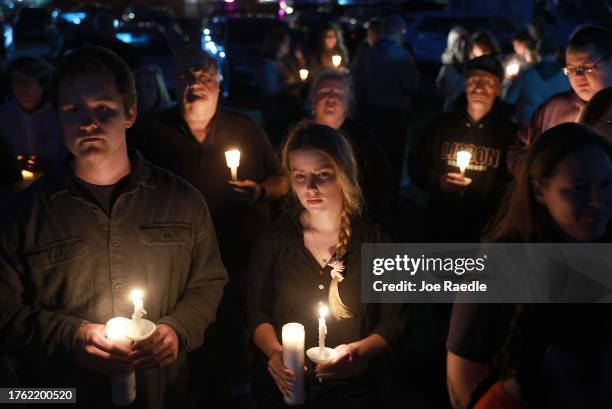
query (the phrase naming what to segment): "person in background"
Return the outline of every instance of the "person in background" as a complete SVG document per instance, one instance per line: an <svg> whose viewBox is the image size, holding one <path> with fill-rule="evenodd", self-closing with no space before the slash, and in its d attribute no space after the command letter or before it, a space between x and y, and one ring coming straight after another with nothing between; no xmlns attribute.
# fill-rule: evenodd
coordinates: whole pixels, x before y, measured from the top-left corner
<svg viewBox="0 0 612 409"><path fill-rule="evenodd" d="M77 388L78 394L76 408L112 408L110 376L136 371L138 396L132 407L152 409L173 407L192 408L187 389L187 353L201 345L205 328L214 320L228 274L222 263L212 221L205 200L193 187L177 176L150 164L136 151L127 151L125 131L136 119L136 95L132 72L116 54L99 47L84 47L71 52L59 62L50 87L52 104L57 108L65 142L72 155L67 160L59 162L18 197L9 212L3 214L0 243L0 352L15 356L17 374L23 387ZM154 333L126 348L107 338L105 323L113 317L130 317L135 309L129 295L135 288L143 291L147 319L156 324Z"/></svg>
<svg viewBox="0 0 612 409"><path fill-rule="evenodd" d="M486 30L481 30L473 33L470 39L471 46L470 55L470 59L476 58L483 55L490 55L496 57L501 53L501 49L497 41L494 36L490 31Z"/></svg>
<svg viewBox="0 0 612 409"><path fill-rule="evenodd" d="M364 198L365 212L377 221L389 217L389 202L392 195L392 188L389 182L391 170L386 154L374 136L364 127L350 117L350 104L352 97L352 88L349 76L335 70L325 71L314 80L310 89L310 98L313 108L315 121L338 130L347 138L355 154Z"/></svg>
<svg viewBox="0 0 612 409"><path fill-rule="evenodd" d="M512 37L512 44L514 53L507 54L503 60L505 71L505 78L503 84L503 89L502 94L505 94L508 89L512 87L518 75L519 75L537 61L538 57L536 49L536 43L531 37L527 28L523 28L515 32Z"/></svg>
<svg viewBox="0 0 612 409"><path fill-rule="evenodd" d="M172 104L161 70L157 64L139 68L134 71L135 83L137 92L138 114L137 120L133 127L128 130L128 139L130 146L136 146L140 144L140 141L135 141L139 136L140 127L156 114L171 106Z"/></svg>
<svg viewBox="0 0 612 409"><path fill-rule="evenodd" d="M281 326L288 322L299 322L305 326L305 349L317 345L317 312L321 304L329 306L329 331L325 343L338 352L338 356L328 363L311 367L306 373L306 408L329 408L340 407L363 408L379 407L388 395L377 388L388 388L391 384L387 360L394 344L398 341L407 323L403 307L397 304L365 304L360 301L361 265L361 243L376 243L383 239L380 229L361 214L361 196L355 159L347 140L336 130L328 126L306 121L292 130L282 151L283 166L292 183L284 216L255 246L249 268L249 328L255 351L253 366L253 388L260 409L286 407L282 399L293 387L296 375L283 364L283 347L281 343Z"/></svg>
<svg viewBox="0 0 612 409"><path fill-rule="evenodd" d="M602 304L572 304L571 309L560 305L547 305L574 340L574 346L582 345L580 352L564 365L566 373L559 371L559 367L551 373L541 373L543 356L521 357L507 355L503 352L517 353L520 349L501 351L509 330L514 332L512 321L516 308L514 304L454 304L447 344L447 369L449 394L456 407L466 408L471 395L480 380L485 380L472 400L479 409L532 407L576 408L607 407L611 401L597 401L603 398L609 399L609 378L597 375L585 377L575 369L581 361L580 356L608 365L602 357L603 348L609 348L610 310ZM611 237L609 225L612 214L612 147L608 141L582 125L571 123L565 123L547 130L532 145L518 174L483 241L494 243L572 243L609 242ZM532 401L534 394L554 399L546 405ZM554 384L565 377L570 382ZM524 336L535 336L533 329ZM555 271L557 280L562 275L560 271ZM509 364L504 368L496 364Z"/></svg>
<svg viewBox="0 0 612 409"><path fill-rule="evenodd" d="M216 60L202 49L188 47L177 51L176 57L175 88L177 92L177 105L160 112L142 127L143 155L155 164L177 174L195 187L206 198L219 242L222 259L229 273L229 281L222 298L216 323L208 329L204 346L190 356L190 371L197 375L198 383L192 385L201 405L219 406L230 405L231 400L248 391L248 377L246 359L246 318L245 303L247 286L245 275L253 243L271 222L270 203L284 195L287 189L286 177L282 174L277 156L266 135L253 119L219 104L221 81ZM231 180L231 172L227 165L225 152L236 149L241 152L236 182Z"/></svg>
<svg viewBox="0 0 612 409"><path fill-rule="evenodd" d="M412 99L419 86L419 73L412 55L403 47L405 30L405 24L402 18L396 15L386 16L381 24L381 35L373 46L368 48L365 56L354 64L352 68L352 73L355 85L355 92L358 105L356 117L369 129L374 133L390 160L392 172L391 179L395 198L404 164L404 155L410 119L410 110Z"/></svg>
<svg viewBox="0 0 612 409"><path fill-rule="evenodd" d="M296 122L304 116L304 102L300 94L305 84L299 77L298 69L289 57L291 49L291 39L288 32L278 29L267 32L262 47L262 54L263 58L259 67L257 76L260 90L262 113L266 129L274 145L278 146L285 135L291 123Z"/></svg>
<svg viewBox="0 0 612 409"><path fill-rule="evenodd" d="M470 46L469 33L462 26L456 26L449 32L447 40L447 47L441 58L442 62L442 66L439 71L436 81L437 88L441 92L445 99L444 101L443 112L447 112L451 111L456 100L465 90L465 76L469 59Z"/></svg>
<svg viewBox="0 0 612 409"><path fill-rule="evenodd" d="M346 69L349 65L349 56L344 41L341 29L335 24L326 24L319 32L315 48L315 52L309 65L310 73L314 78L324 70L337 69ZM340 64L336 66L333 62L333 56L341 56Z"/></svg>
<svg viewBox="0 0 612 409"><path fill-rule="evenodd" d="M603 89L593 96L593 97L585 107L578 122L589 127L612 143L612 87L608 87Z"/></svg>
<svg viewBox="0 0 612 409"><path fill-rule="evenodd" d="M502 115L496 103L501 90L501 82L503 78L503 68L498 59L491 56L482 56L469 61L467 69L467 76L465 89L467 104L437 118L416 146L409 161L411 178L417 186L431 191L428 220L428 231L433 242L479 242L481 232L489 218L493 216L501 200L504 187L510 178L504 165L506 152L514 137L517 128ZM459 171L456 154L460 151L471 152L471 160L463 176Z"/></svg>
<svg viewBox="0 0 612 409"><path fill-rule="evenodd" d="M597 92L606 87L612 86L612 33L606 28L599 26L584 26L579 28L571 35L567 45L566 54L566 65L563 69L569 80L572 90L554 95L541 105L517 135L516 141L508 153L508 168L513 175L517 172L528 148L545 130L565 122L576 122L579 118L581 112L586 104Z"/></svg>
<svg viewBox="0 0 612 409"><path fill-rule="evenodd" d="M15 157L21 156L22 168L26 167L31 171L44 171L52 162L62 159L66 153L62 139L60 125L55 111L48 100L47 95L48 84L52 71L52 67L42 60L30 57L20 57L10 63L6 73L12 95L7 102L0 107L0 134L5 141Z"/></svg>
<svg viewBox="0 0 612 409"><path fill-rule="evenodd" d="M558 47L552 39L548 37L538 42L537 47L539 58L536 63L520 72L511 85L506 91L503 97L504 102L514 107L516 122L521 125L526 123L541 104L554 95L563 92L568 92L571 88L567 79L557 61L559 52Z"/></svg>
<svg viewBox="0 0 612 409"><path fill-rule="evenodd" d="M528 29L524 28L519 30L512 35L512 46L519 65L519 72L523 67L531 65L536 62L538 54L536 48L536 43L530 35Z"/></svg>
<svg viewBox="0 0 612 409"><path fill-rule="evenodd" d="M160 68L156 65L141 67L134 71L135 80L138 100L139 114L147 116L165 109L169 107L172 103Z"/></svg>

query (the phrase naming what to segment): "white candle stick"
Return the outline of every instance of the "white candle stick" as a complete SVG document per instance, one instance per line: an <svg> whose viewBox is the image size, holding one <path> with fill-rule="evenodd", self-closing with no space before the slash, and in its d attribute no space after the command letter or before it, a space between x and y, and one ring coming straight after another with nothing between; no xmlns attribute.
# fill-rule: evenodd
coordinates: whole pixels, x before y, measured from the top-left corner
<svg viewBox="0 0 612 409"><path fill-rule="evenodd" d="M333 55L332 58L332 63L334 66L335 67L339 67L342 61L342 57L339 55Z"/></svg>
<svg viewBox="0 0 612 409"><path fill-rule="evenodd" d="M132 403L136 398L136 389L135 372L133 370L128 374L113 375L111 378L112 396L113 403L118 406L123 406ZM129 348L132 344L132 340L125 336L130 319L121 317L114 317L106 323L106 337L114 343L124 347Z"/></svg>
<svg viewBox="0 0 612 409"><path fill-rule="evenodd" d="M286 367L294 372L296 379L292 390L288 395L284 396L285 403L289 405L299 405L303 403L305 398L304 379L304 346L305 334L304 325L297 323L287 323L282 328L283 362Z"/></svg>
<svg viewBox="0 0 612 409"><path fill-rule="evenodd" d="M226 161L227 165L231 170L231 177L233 181L237 181L237 170L239 166L240 162L240 150L235 149L225 152Z"/></svg>
<svg viewBox="0 0 612 409"><path fill-rule="evenodd" d="M460 170L461 175L464 175L466 170L469 165L472 156L470 152L466 151L458 151L457 154L457 163Z"/></svg>
<svg viewBox="0 0 612 409"><path fill-rule="evenodd" d="M319 325L318 329L319 337L319 353L323 356L325 349L325 337L327 333L327 330L325 318L328 312L328 308L325 306L321 306L319 310Z"/></svg>

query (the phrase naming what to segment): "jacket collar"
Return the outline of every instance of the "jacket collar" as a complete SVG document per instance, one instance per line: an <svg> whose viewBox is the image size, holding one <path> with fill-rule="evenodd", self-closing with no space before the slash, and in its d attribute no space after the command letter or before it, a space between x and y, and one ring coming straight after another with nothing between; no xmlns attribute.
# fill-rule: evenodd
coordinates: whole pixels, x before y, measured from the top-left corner
<svg viewBox="0 0 612 409"><path fill-rule="evenodd" d="M67 193L73 196L78 197L82 196L71 175L70 163L75 157L71 155L64 160L57 163L50 171L46 177L43 185L43 189L50 200L52 201L63 193ZM138 151L130 149L128 154L132 167L126 192L130 192L134 191L140 186L151 188L155 188L157 184L152 172L152 167Z"/></svg>

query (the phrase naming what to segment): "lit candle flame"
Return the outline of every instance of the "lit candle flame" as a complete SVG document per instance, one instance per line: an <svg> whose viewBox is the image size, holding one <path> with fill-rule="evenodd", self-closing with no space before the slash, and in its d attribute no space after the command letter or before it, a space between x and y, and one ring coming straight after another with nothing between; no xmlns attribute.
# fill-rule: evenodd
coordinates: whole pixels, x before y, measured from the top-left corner
<svg viewBox="0 0 612 409"><path fill-rule="evenodd" d="M300 79L303 81L307 80L307 79L309 75L309 71L306 69L300 69L299 72Z"/></svg>
<svg viewBox="0 0 612 409"><path fill-rule="evenodd" d="M519 72L520 68L518 63L514 62L507 64L505 71L506 77L511 77L516 76Z"/></svg>
<svg viewBox="0 0 612 409"><path fill-rule="evenodd" d="M332 58L332 63L335 67L339 67L342 61L342 57L339 55L333 55Z"/></svg>
<svg viewBox="0 0 612 409"><path fill-rule="evenodd" d="M237 180L237 170L239 166L240 162L240 151L236 149L234 149L225 152L226 161L227 165L231 170L232 181L233 180Z"/></svg>
<svg viewBox="0 0 612 409"><path fill-rule="evenodd" d="M470 152L466 151L458 151L457 154L457 163L460 169L461 174L464 175L465 171L469 165L472 156Z"/></svg>
<svg viewBox="0 0 612 409"><path fill-rule="evenodd" d="M22 170L21 173L22 179L25 180L32 180L34 177L34 173L31 172L27 170Z"/></svg>
<svg viewBox="0 0 612 409"><path fill-rule="evenodd" d="M327 306L324 305L319 308L319 309L320 318L323 318L323 320L328 313L328 311L329 311Z"/></svg>

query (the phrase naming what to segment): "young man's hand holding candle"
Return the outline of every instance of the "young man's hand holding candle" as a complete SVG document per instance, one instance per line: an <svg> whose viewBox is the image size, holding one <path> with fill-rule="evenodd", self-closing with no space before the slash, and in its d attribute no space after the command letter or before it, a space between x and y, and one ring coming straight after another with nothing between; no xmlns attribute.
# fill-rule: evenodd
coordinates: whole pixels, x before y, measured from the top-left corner
<svg viewBox="0 0 612 409"><path fill-rule="evenodd" d="M167 325L163 324L159 324L151 335L147 338L134 344L132 350L128 355L135 367L146 369L155 368L162 368L172 363L177 359L179 350L179 339L174 329Z"/></svg>
<svg viewBox="0 0 612 409"><path fill-rule="evenodd" d="M97 372L108 374L123 374L128 373L134 369L133 361L129 358L130 349L113 342L106 337L106 326L102 324L96 324L87 322L80 327L76 334L77 344L75 351L76 359L81 365Z"/></svg>

